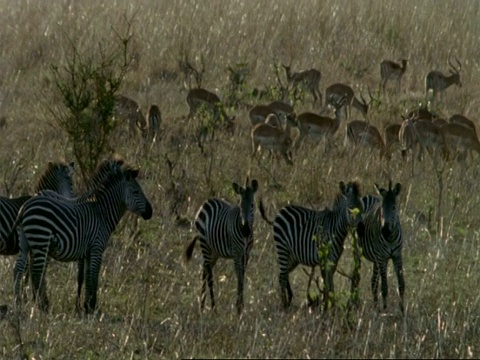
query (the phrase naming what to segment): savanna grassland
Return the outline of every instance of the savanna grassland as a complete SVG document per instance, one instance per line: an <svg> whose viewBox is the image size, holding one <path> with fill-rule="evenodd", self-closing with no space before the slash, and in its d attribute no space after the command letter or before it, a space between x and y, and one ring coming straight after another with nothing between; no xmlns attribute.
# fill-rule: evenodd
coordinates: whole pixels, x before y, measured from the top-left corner
<svg viewBox="0 0 480 360"><path fill-rule="evenodd" d="M99 315L89 320L75 315L76 264L50 263L47 278L51 309L48 315L40 313L31 302L26 304L26 316L18 319L10 313L0 321L0 358L64 359L173 358L263 358L384 357L421 358L480 357L480 297L478 287L480 276L480 208L478 155L464 162L434 163L429 156L411 172L410 162L404 163L397 152L388 164L375 153L360 149L343 148L344 125L340 128L334 147L327 152L310 141L293 155L294 166L264 158L252 162L248 107L225 109L238 120L234 135L218 132L214 141L206 143L203 155L193 138L197 127L195 120L185 121L188 111L184 81L178 65L185 52L198 67L203 56L205 65L202 86L224 97L229 87L228 66L247 65L249 71L244 94L276 84L273 61L291 64L294 71L315 67L322 72L321 91L334 82L349 83L359 95L369 89L374 97L368 120L381 129L387 124L401 121L401 116L424 100L424 77L432 68L448 73L448 55L454 55L462 62L462 87L452 86L430 107L444 117L460 112L476 122L480 115L480 13L478 1L332 1L283 0L279 1L93 1L89 0L46 2L0 0L0 116L4 118L0 151L1 194L16 196L29 191L48 161L73 160L71 144L46 109L52 93L51 65L63 66L72 41L80 51L100 48L116 39L114 32L125 28L126 18L132 22L134 65L125 78L119 92L138 101L145 113L149 104L157 103L162 111L162 134L159 146L147 153L139 137L127 139L121 131L111 149L142 170L140 181L154 208L154 217L148 222L127 215L112 237L104 258L99 287ZM200 204L212 195L236 201L231 182L243 182L247 174L259 181L258 197L266 202L270 216L288 202L319 209L332 204L340 180L360 179L364 193L374 193L374 182L386 187L389 179L401 183L400 212L404 236L404 268L406 283L406 316L399 313L396 280L390 266L388 309L382 312L373 307L370 289L371 263L362 261L359 306L347 323L344 308L350 281L338 274L334 275L338 300L335 310L327 313L305 307L307 275L298 267L290 276L295 297L290 311L282 311L278 289L278 269L271 229L256 212L255 241L246 273L245 308L240 318L235 312L236 282L232 261L220 260L214 269L217 309L200 312L201 254L198 244L190 264L183 263L184 249L195 234L186 220L192 221ZM409 59L401 91L397 94L392 83L386 95L379 93L380 62L384 59ZM14 256L0 259L0 303L12 306ZM349 273L352 259L349 237L339 268ZM296 106L296 113L313 109L310 97ZM361 114L353 109L352 116L361 119ZM263 102L247 97L250 104ZM77 173L76 186L82 186Z"/></svg>

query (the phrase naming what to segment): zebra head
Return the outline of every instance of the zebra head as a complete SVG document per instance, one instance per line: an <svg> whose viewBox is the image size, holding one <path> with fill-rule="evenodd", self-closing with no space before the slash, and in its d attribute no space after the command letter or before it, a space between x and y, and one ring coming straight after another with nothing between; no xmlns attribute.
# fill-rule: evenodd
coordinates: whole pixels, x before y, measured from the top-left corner
<svg viewBox="0 0 480 360"><path fill-rule="evenodd" d="M35 189L35 193L46 190L52 190L65 197L70 198L74 197L73 188L73 181L72 179L74 171L74 162L67 163L60 162L52 163L54 162L49 162L46 170L39 180Z"/></svg>
<svg viewBox="0 0 480 360"><path fill-rule="evenodd" d="M87 184L87 190L85 196L89 196L93 194L97 188L103 183L110 173L115 172L119 172L121 168L124 163L123 159L117 158L110 158L106 159L99 164L91 176Z"/></svg>
<svg viewBox="0 0 480 360"><path fill-rule="evenodd" d="M398 227L398 212L396 204L396 200L401 190L401 186L398 182L392 190L392 183L390 180L389 183L388 190L380 188L378 184L375 184L375 187L379 194L382 198L381 213L381 223L382 233L387 240L390 234L394 229Z"/></svg>
<svg viewBox="0 0 480 360"><path fill-rule="evenodd" d="M363 202L361 196L360 183L356 181L350 182L346 184L342 181L340 181L339 185L341 193L346 199L347 207L350 214L350 226L355 227L361 221L363 213L364 207Z"/></svg>
<svg viewBox="0 0 480 360"><path fill-rule="evenodd" d="M250 184L248 176L244 187L234 182L232 185L235 192L241 196L240 204L241 214L242 228L242 232L245 237L250 237L253 232L254 208L255 206L254 195L258 188L258 181L254 179Z"/></svg>
<svg viewBox="0 0 480 360"><path fill-rule="evenodd" d="M125 168L123 172L125 176L124 188L125 192L125 197L124 198L127 209L132 212L140 215L143 219L147 220L152 217L152 207L150 203L146 197L141 187L137 181L137 177L139 173L138 169Z"/></svg>

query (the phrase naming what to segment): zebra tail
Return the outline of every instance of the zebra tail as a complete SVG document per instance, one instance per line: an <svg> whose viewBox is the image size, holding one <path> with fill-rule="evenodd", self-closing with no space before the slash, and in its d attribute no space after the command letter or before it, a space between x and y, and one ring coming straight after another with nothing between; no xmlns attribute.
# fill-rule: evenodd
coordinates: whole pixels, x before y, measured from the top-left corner
<svg viewBox="0 0 480 360"><path fill-rule="evenodd" d="M272 226L274 225L272 220L268 219L267 214L266 216L266 211L262 200L260 200L259 203L259 209L262 217L268 224Z"/></svg>
<svg viewBox="0 0 480 360"><path fill-rule="evenodd" d="M186 262L190 261L191 257L192 257L193 251L195 247L196 241L199 240L200 237L197 234L197 237L196 235L188 246L185 252L185 258Z"/></svg>

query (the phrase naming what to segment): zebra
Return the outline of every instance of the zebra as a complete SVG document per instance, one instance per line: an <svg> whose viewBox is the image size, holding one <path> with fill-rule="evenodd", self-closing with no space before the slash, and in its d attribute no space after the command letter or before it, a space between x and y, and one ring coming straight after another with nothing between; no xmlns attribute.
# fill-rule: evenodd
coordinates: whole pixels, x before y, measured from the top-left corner
<svg viewBox="0 0 480 360"><path fill-rule="evenodd" d="M39 309L48 313L49 305L46 290L46 269L49 258L64 262L77 261L83 261L84 273L79 271L78 278L79 290L86 276L86 287L84 303L85 314L93 313L96 307L97 297L98 278L103 254L110 236L123 215L128 210L140 215L146 220L152 218L152 208L141 187L136 180L139 170L128 167L114 167L104 180L97 188L90 197L83 201L52 196L36 196L25 203L19 215L20 219L18 227L20 242L20 255L16 262L14 270L15 298L18 306L20 302L20 283L25 267L26 258L30 253L31 261L31 276L34 292L34 297L38 302ZM80 290L77 294L77 311L80 306Z"/></svg>
<svg viewBox="0 0 480 360"><path fill-rule="evenodd" d="M273 227L273 236L276 244L278 265L280 269L279 279L282 305L286 310L291 304L293 294L289 280L289 274L300 264L312 267L320 265L325 291L324 305L325 311L328 307L328 299L334 291L333 275L344 248L344 242L350 228L354 227L359 220L363 209L360 192L360 185L357 181L347 183L339 182L340 193L336 196L332 211L328 208L318 211L295 205L288 205L282 208L273 221L268 219L262 201L260 201L259 208L263 219ZM350 212L356 208L361 212L356 216L351 216ZM327 261L321 259L320 252L325 256Z"/></svg>
<svg viewBox="0 0 480 360"><path fill-rule="evenodd" d="M19 251L19 243L16 231L12 231L14 228L14 223L21 206L32 196L27 195L14 198L0 196L0 255L16 255ZM37 193L49 190L65 197L74 197L72 177L74 172L74 162L67 163L61 162L49 162L45 171L41 176L33 192ZM13 236L9 235L13 232Z"/></svg>
<svg viewBox="0 0 480 360"><path fill-rule="evenodd" d="M398 288L400 296L400 309L403 314L404 306L404 298L405 284L403 272L402 255L402 231L397 208L397 198L401 190L401 186L398 182L392 189L392 183L390 180L387 191L375 183L375 187L381 198L371 195L364 196L362 200L364 204L365 213L361 222L357 225L358 243L361 248L361 252L366 259L373 263L373 272L371 282L371 287L374 303L378 304L378 290L379 276L380 274L382 284L381 289L383 301L383 307L385 310L387 305L386 300L388 292L387 275L387 269L388 261L392 258L398 282Z"/></svg>
<svg viewBox="0 0 480 360"><path fill-rule="evenodd" d="M248 176L244 187L234 182L233 191L241 197L239 205L233 205L223 200L216 198L211 198L202 204L196 215L195 225L200 235L195 236L185 251L186 260L190 261L197 240L199 239L203 257L203 266L201 302L201 308L204 308L206 297L206 287L208 283L212 310L215 306L213 287L213 276L212 271L216 261L220 258L233 259L237 278L237 297L236 306L238 315L243 311L243 294L245 269L247 265L250 251L253 244L253 234L254 212L255 205L254 196L258 189L258 181L254 179L250 184Z"/></svg>

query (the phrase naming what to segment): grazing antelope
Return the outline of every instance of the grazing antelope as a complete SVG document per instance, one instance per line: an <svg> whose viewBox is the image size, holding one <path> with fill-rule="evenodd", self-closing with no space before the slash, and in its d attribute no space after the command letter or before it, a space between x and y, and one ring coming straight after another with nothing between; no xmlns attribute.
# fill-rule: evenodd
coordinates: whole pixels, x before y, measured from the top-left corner
<svg viewBox="0 0 480 360"><path fill-rule="evenodd" d="M397 86L398 92L400 92L401 86L401 81L404 74L407 68L407 60L403 59L401 65L389 60L383 60L380 65L381 79L381 85L383 92L385 92L385 88L388 80L397 81Z"/></svg>
<svg viewBox="0 0 480 360"><path fill-rule="evenodd" d="M288 117L295 118L295 114L293 106L289 104L282 101L274 101L268 104L268 105L279 117L281 121L285 124L287 116Z"/></svg>
<svg viewBox="0 0 480 360"><path fill-rule="evenodd" d="M442 92L452 85L455 84L461 88L462 84L460 78L460 73L462 65L459 60L455 57L458 67L457 69L451 62L449 56L448 63L451 68L449 71L450 75L448 76L439 71L430 71L427 75L425 79L426 93L427 98L431 89L432 92L432 98L434 98L437 92Z"/></svg>
<svg viewBox="0 0 480 360"><path fill-rule="evenodd" d="M421 106L417 109L411 110L407 115L405 119L411 119L418 120L420 119L425 120L429 120L433 121L433 120L438 118L441 116L437 113L429 110L425 107Z"/></svg>
<svg viewBox="0 0 480 360"><path fill-rule="evenodd" d="M401 124L393 124L386 126L384 130L385 142L385 157L390 158L392 153L396 150L401 148L400 142L399 139L399 134L401 126Z"/></svg>
<svg viewBox="0 0 480 360"><path fill-rule="evenodd" d="M329 86L325 91L326 105L333 105L334 102L338 102L342 97L346 97L346 102L347 108L354 107L365 117L367 116L369 105L361 94L361 101L357 99L354 95L353 89L349 86L345 84L340 83L336 83ZM347 112L347 119L350 115L349 109Z"/></svg>
<svg viewBox="0 0 480 360"><path fill-rule="evenodd" d="M147 125L145 135L146 140L150 143L156 143L159 141L158 137L159 135L161 122L162 120L160 111L158 105L151 105L147 111L146 120Z"/></svg>
<svg viewBox="0 0 480 360"><path fill-rule="evenodd" d="M275 127L266 123L257 124L251 129L252 151L252 158L254 158L260 146L264 149L268 149L272 152L280 152L287 164L292 165L291 153L289 150L293 142L291 138L291 126L297 126L295 120L288 118L284 128Z"/></svg>
<svg viewBox="0 0 480 360"><path fill-rule="evenodd" d="M213 114L214 124L223 124L228 129L232 129L234 124L235 117L230 117L226 114L221 101L217 95L205 89L201 88L190 89L188 93L186 100L189 107L189 113L186 119L190 119L196 115L199 110L203 109L209 111Z"/></svg>
<svg viewBox="0 0 480 360"><path fill-rule="evenodd" d="M452 154L452 158L456 158L459 160L465 160L468 151L472 152L475 151L480 154L480 143L476 134L471 128L466 127L461 124L455 123L447 123L440 128L444 134L445 140L449 150L449 154ZM473 153L472 156L473 159Z"/></svg>
<svg viewBox="0 0 480 360"><path fill-rule="evenodd" d="M300 113L297 117L297 124L299 132L299 136L295 144L295 149L299 149L300 146L304 138L308 136L320 140L324 140L326 145L327 139L332 139L334 135L338 130L341 122L342 112L340 111L341 107L345 105L346 97L345 95L340 101L333 103L335 112L335 119L309 112ZM327 145L325 147L325 152L327 149Z"/></svg>
<svg viewBox="0 0 480 360"><path fill-rule="evenodd" d="M477 135L476 128L474 122L463 115L459 114L454 114L449 118L448 122L462 125L470 129Z"/></svg>
<svg viewBox="0 0 480 360"><path fill-rule="evenodd" d="M142 113L140 107L137 102L130 98L126 96L122 95L116 95L115 97L114 116L119 118L123 121L127 121L129 125L129 137L132 137L137 131L137 129L140 129L143 135L145 131L146 127L146 123L145 118Z"/></svg>
<svg viewBox="0 0 480 360"><path fill-rule="evenodd" d="M360 146L380 150L380 156L383 156L385 148L385 144L380 134L380 133L376 127L364 121L358 120L353 120L347 124L347 127L345 141L346 144L351 144L355 146Z"/></svg>
<svg viewBox="0 0 480 360"><path fill-rule="evenodd" d="M314 107L318 99L319 100L322 105L322 97L319 86L321 78L321 73L317 70L312 68L301 72L293 73L291 71L291 67L282 64L285 70L287 78L289 84L291 84L294 90L294 97L296 98L297 91L299 86L311 93L314 99L313 103Z"/></svg>
<svg viewBox="0 0 480 360"><path fill-rule="evenodd" d="M423 158L424 150L434 151L436 149L440 149L444 158L448 158L448 150L445 139L444 132L430 121L426 120L419 120L405 119L402 124L399 133L399 137L402 149L402 156L405 157L406 153L410 148L413 151L417 144L420 148L418 155L418 159L420 162Z"/></svg>
<svg viewBox="0 0 480 360"><path fill-rule="evenodd" d="M448 123L445 119L441 118L435 118L437 119L433 119L432 122L436 126L441 128L443 126Z"/></svg>

